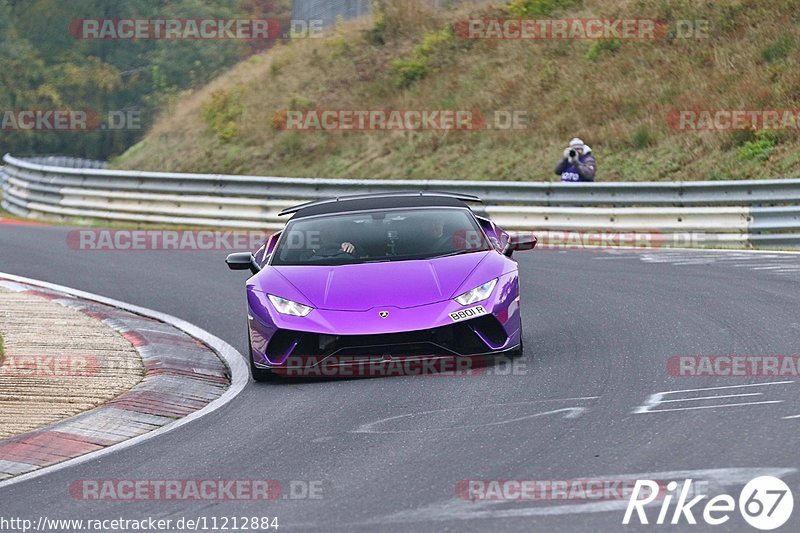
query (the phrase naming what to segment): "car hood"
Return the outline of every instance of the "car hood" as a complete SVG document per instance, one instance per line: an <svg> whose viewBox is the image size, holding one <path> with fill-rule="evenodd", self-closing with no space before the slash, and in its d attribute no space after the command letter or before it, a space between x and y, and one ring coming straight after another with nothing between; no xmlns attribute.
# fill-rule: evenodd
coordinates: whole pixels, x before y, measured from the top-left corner
<svg viewBox="0 0 800 533"><path fill-rule="evenodd" d="M254 289L273 294L269 287L284 286L287 281L315 308L322 309L353 311L364 311L378 307L410 308L442 301L457 296L456 292L470 275L484 263L495 263L483 261L490 255L500 255L494 252L486 251L426 260L375 263L331 266L289 266L267 267L259 277ZM489 267L486 274L490 279L500 274L494 267ZM292 294L276 294L282 297L292 299ZM271 280L276 274L283 280Z"/></svg>

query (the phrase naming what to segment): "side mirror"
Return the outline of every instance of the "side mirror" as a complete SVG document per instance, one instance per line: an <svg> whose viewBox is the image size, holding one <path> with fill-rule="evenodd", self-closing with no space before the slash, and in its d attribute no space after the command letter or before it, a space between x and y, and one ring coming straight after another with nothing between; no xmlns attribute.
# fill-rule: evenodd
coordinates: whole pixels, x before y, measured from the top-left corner
<svg viewBox="0 0 800 533"><path fill-rule="evenodd" d="M248 252L239 252L230 254L226 257L226 263L231 270L250 270L253 274L257 274L262 269L256 261L252 253Z"/></svg>
<svg viewBox="0 0 800 533"><path fill-rule="evenodd" d="M529 232L510 232L508 241L503 250L503 254L509 257L511 257L514 251L532 250L537 245L537 239L533 233Z"/></svg>

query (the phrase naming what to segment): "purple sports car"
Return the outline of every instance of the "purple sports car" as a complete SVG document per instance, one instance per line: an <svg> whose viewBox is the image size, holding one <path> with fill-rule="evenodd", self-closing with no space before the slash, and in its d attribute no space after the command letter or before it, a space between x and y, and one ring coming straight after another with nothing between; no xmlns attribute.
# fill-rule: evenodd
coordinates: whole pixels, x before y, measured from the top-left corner
<svg viewBox="0 0 800 533"><path fill-rule="evenodd" d="M226 260L232 270L249 270L254 274L247 282L250 360L254 380L263 381L279 376L324 376L363 375L363 370L389 364L522 354L522 328L517 264L511 257L515 250L533 249L537 239L529 233L507 233L488 219L475 214L465 202L481 202L476 196L437 192L402 192L344 197L307 203L280 212L293 215L282 231L272 235L256 253L233 253Z"/></svg>

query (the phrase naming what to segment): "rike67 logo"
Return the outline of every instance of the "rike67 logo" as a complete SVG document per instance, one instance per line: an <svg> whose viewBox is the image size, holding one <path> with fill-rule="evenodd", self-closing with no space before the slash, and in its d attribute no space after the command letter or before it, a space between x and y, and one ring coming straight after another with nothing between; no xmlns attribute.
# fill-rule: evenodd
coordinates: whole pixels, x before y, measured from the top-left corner
<svg viewBox="0 0 800 533"><path fill-rule="evenodd" d="M722 525L729 521L737 506L737 502L734 497L727 494L720 494L712 497L702 505L701 502L710 496L705 494L693 495L692 480L687 478L680 487L676 481L672 481L666 485L667 495L662 495L658 482L650 480L636 480L623 520L624 525L630 524L634 514L640 524L650 524L644 507L660 497L661 505L655 524L697 524L696 512L707 525ZM778 528L787 522L791 515L794 503L792 494L788 486L781 479L771 476L760 476L749 481L743 488L738 497L738 510L744 520L752 526L760 530L770 530ZM670 517L670 509L674 496L678 497ZM640 499L640 493L646 495Z"/></svg>

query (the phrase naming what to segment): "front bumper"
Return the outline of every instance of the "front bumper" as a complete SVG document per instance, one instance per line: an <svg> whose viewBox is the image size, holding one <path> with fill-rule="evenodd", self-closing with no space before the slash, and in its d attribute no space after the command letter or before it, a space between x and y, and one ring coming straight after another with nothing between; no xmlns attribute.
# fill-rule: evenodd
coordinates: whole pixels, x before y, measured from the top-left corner
<svg viewBox="0 0 800 533"><path fill-rule="evenodd" d="M348 356L331 356L320 359L312 357L290 357L281 365L266 365L254 363L255 367L262 371L266 370L277 376L303 378L375 377L407 376L448 375L462 376L482 373L497 361L504 360L507 364L512 356L517 355L518 346L501 351L467 356L446 355L406 356L378 359L370 359Z"/></svg>
<svg viewBox="0 0 800 533"><path fill-rule="evenodd" d="M274 369L323 365L339 367L396 361L406 362L496 355L512 351L520 345L520 321L517 277L515 273L501 278L492 296L479 304L486 308L487 314L461 321L454 321L449 314L466 308L451 300L405 309L390 306L362 311L333 311L316 309L306 317L294 317L277 314L262 292L248 291L249 325L253 363L257 368ZM382 318L380 311L388 311L388 316Z"/></svg>

